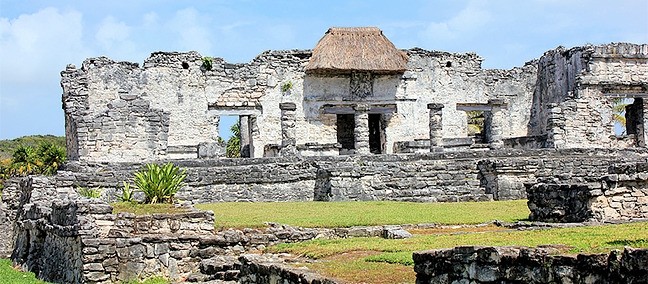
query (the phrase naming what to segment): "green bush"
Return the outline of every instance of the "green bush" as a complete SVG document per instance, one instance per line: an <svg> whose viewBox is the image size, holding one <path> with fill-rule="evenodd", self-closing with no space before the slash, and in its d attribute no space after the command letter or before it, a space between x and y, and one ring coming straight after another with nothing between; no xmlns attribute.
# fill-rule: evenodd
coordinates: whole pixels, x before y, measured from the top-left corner
<svg viewBox="0 0 648 284"><path fill-rule="evenodd" d="M171 163L168 163L161 166L157 164L147 164L144 169L135 173L134 183L145 194L145 203L172 203L174 195L184 184L184 180L186 177L186 170L181 171L179 167L175 166Z"/></svg>
<svg viewBox="0 0 648 284"><path fill-rule="evenodd" d="M213 67L213 58L211 57L203 57L202 60L202 67L206 70L211 71Z"/></svg>

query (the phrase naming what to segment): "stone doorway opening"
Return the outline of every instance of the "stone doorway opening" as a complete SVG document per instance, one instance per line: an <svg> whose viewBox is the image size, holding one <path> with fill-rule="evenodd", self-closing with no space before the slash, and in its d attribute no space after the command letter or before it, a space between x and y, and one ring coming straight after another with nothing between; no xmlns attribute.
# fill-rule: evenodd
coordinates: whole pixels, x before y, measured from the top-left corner
<svg viewBox="0 0 648 284"><path fill-rule="evenodd" d="M372 113L368 114L369 136L369 140L370 152L373 154L380 154L384 153L385 145L385 136L383 116L382 114L375 114Z"/></svg>
<svg viewBox="0 0 648 284"><path fill-rule="evenodd" d="M226 145L226 156L233 158L237 157L244 158L248 158L252 157L254 152L252 140L252 116L248 115L224 115L220 117L219 132L219 137L224 137L223 141Z"/></svg>
<svg viewBox="0 0 648 284"><path fill-rule="evenodd" d="M340 155L345 155L354 153L355 147L355 140L354 136L355 122L355 114L337 114L337 120L336 124L337 130L337 141L341 146Z"/></svg>
<svg viewBox="0 0 648 284"><path fill-rule="evenodd" d="M472 138L474 142L479 144L486 143L485 135L486 111L478 110L470 110L466 111L467 121L467 130L468 136Z"/></svg>

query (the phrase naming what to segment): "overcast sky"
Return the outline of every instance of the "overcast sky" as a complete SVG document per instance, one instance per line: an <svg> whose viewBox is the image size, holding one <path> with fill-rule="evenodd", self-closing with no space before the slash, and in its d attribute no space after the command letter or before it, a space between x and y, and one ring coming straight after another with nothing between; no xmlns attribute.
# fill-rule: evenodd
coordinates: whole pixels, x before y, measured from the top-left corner
<svg viewBox="0 0 648 284"><path fill-rule="evenodd" d="M61 105L60 71L69 63L79 66L85 58L105 55L115 60L141 62L153 51L197 51L206 56L222 57L231 62L248 62L261 52L271 49L311 49L330 26L378 26L398 48L420 47L425 49L455 52L475 52L484 58L483 68L510 68L521 65L560 45L568 47L615 42L648 43L648 0L570 0L414 1L309 1L305 0L285 1L278 0L256 1L171 1L167 0L131 1L72 1L38 0L32 1L0 0L0 140L35 134L64 135L64 120Z"/></svg>

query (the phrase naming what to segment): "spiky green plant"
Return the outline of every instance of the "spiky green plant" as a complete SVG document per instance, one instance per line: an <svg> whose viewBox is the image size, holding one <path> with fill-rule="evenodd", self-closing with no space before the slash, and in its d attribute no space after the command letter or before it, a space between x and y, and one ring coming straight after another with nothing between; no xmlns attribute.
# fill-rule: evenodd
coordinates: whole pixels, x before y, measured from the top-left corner
<svg viewBox="0 0 648 284"><path fill-rule="evenodd" d="M119 200L123 202L134 202L134 198L133 193L134 195L134 191L135 190L131 189L131 184L127 182L124 181L123 183L123 187L121 196L119 196Z"/></svg>
<svg viewBox="0 0 648 284"><path fill-rule="evenodd" d="M186 170L180 170L180 168L170 163L168 163L161 166L157 164L146 164L144 168L140 171L135 173L134 181L136 186L145 194L145 203L172 203L174 196L177 192L184 184L184 180L186 177Z"/></svg>
<svg viewBox="0 0 648 284"><path fill-rule="evenodd" d="M92 198L100 198L102 193L102 189L98 187L95 188L79 187L78 186L77 190L80 195L85 197Z"/></svg>

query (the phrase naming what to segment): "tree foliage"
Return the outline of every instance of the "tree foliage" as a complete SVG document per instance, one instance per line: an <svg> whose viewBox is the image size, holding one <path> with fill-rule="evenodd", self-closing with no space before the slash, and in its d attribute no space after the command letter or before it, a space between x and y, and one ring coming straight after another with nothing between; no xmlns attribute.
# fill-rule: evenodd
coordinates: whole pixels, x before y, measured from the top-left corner
<svg viewBox="0 0 648 284"><path fill-rule="evenodd" d="M226 146L226 156L230 158L239 158L240 156L240 144L241 146L240 139L240 121L239 121L233 125L230 129L232 133L232 135L228 140Z"/></svg>
<svg viewBox="0 0 648 284"><path fill-rule="evenodd" d="M626 124L626 120L625 116L626 106L630 105L629 104L624 98L615 98L612 100L613 106L612 105L613 116L613 120L618 126L621 130L621 131L620 135L624 135L627 133Z"/></svg>

